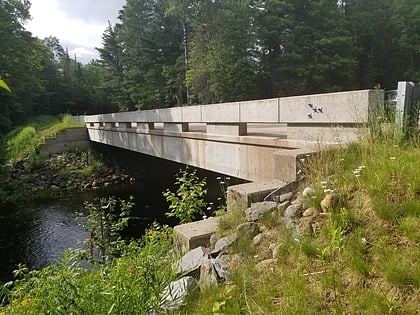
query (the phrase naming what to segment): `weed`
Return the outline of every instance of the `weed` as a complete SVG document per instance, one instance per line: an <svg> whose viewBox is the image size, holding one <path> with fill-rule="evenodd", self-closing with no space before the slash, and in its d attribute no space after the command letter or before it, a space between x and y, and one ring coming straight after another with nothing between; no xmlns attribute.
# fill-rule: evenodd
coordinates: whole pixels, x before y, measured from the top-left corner
<svg viewBox="0 0 420 315"><path fill-rule="evenodd" d="M14 289L8 294L9 304L0 309L0 314L3 310L6 314L137 314L149 314L152 309L159 309L161 290L171 281L175 279L175 275L167 266L173 262L167 253L172 246L172 241L168 228L155 226L146 233L140 242L132 242L121 247L121 257L86 269L86 265L80 258L80 251L72 250L66 251L60 261L38 271L29 271L25 268L21 268L16 274L17 278L14 282Z"/></svg>
<svg viewBox="0 0 420 315"><path fill-rule="evenodd" d="M178 186L176 194L168 190L163 193L163 195L169 203L169 209L170 211L165 214L169 217L175 217L179 219L181 223L191 222L196 215L203 215L206 204L204 198L207 193L206 183L206 179L199 180L195 170L190 172L188 168L184 170L180 170L177 175L177 179L174 185Z"/></svg>
<svg viewBox="0 0 420 315"><path fill-rule="evenodd" d="M112 197L100 199L100 205L97 206L89 202L85 202L85 208L87 212L86 221L84 213L78 213L78 218L84 221L80 224L83 226L90 232L90 238L86 241L89 256L92 260L96 257L103 261L107 258L119 255L121 244L122 246L122 241L120 233L128 224L130 210L134 205L132 196L128 201L122 200L118 200Z"/></svg>

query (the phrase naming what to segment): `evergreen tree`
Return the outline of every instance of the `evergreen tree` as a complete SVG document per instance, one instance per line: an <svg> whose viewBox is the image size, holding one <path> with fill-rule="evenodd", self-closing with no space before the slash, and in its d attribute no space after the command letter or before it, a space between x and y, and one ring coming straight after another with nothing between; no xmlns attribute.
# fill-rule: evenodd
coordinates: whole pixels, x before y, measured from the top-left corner
<svg viewBox="0 0 420 315"><path fill-rule="evenodd" d="M176 66L180 51L180 33L179 26L174 17L166 15L168 7L165 0L128 0L120 15L121 25L119 39L123 48L122 62L124 69L124 85L130 97L131 102L138 108L151 108L171 106L177 102L176 91L168 89L166 81L171 72L167 67Z"/></svg>

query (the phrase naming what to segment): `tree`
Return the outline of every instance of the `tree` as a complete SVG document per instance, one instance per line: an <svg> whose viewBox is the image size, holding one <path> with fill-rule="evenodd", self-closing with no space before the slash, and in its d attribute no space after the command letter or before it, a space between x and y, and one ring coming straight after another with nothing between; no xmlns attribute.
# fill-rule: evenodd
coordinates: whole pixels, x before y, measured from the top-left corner
<svg viewBox="0 0 420 315"><path fill-rule="evenodd" d="M122 110L134 109L134 104L130 99L128 92L124 85L124 69L122 61L123 49L123 44L119 38L119 31L122 25L118 24L113 27L109 21L108 26L103 34L102 39L103 48L96 48L100 54L99 64L105 69L104 86L110 93L111 91L109 99L113 105Z"/></svg>
<svg viewBox="0 0 420 315"><path fill-rule="evenodd" d="M396 60L398 60L398 68L392 70L396 72L393 75L389 73L391 75L393 80L420 82L420 4L418 1L408 0L399 0L394 2L392 8L393 15L390 23L398 36L393 37L392 44L396 49Z"/></svg>
<svg viewBox="0 0 420 315"><path fill-rule="evenodd" d="M171 78L169 67L176 67L178 58L180 54L180 35L179 26L174 17L166 15L167 9L167 1L162 0L152 1L128 0L120 14L121 26L118 39L123 47L122 62L123 67L124 87L128 93L131 101L138 108L148 108L165 107L173 105L177 102L177 98L169 88L166 80Z"/></svg>
<svg viewBox="0 0 420 315"><path fill-rule="evenodd" d="M379 84L383 87L390 89L395 88L396 72L398 72L399 63L395 62L396 58L396 48L393 44L393 38L399 37L398 33L391 23L393 14L392 3L397 0L372 0L368 1L360 0L347 0L342 3L352 37L352 42L356 50L356 57L357 61L356 72L356 84L353 88L372 88Z"/></svg>
<svg viewBox="0 0 420 315"><path fill-rule="evenodd" d="M279 96L310 93L315 93L339 90L352 87L354 75L353 70L355 63L354 54L351 44L351 37L341 10L336 1L328 0L313 1L307 0L291 0L285 1L269 0L256 2L255 5L258 9L256 21L260 48L261 74L263 85L261 89L271 96Z"/></svg>
<svg viewBox="0 0 420 315"><path fill-rule="evenodd" d="M244 100L256 98L258 94L257 87L257 80L256 43L256 38L252 23L252 16L253 10L250 6L248 0L240 0L236 1L228 1L224 6L222 11L217 15L216 24L219 31L210 45L208 57L208 65L210 76L210 89L217 102L224 102Z"/></svg>

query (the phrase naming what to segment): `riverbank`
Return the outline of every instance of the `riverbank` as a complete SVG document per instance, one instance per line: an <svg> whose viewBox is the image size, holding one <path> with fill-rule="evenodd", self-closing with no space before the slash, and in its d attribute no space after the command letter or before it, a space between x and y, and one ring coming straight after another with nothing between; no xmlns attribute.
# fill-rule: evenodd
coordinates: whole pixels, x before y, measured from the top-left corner
<svg viewBox="0 0 420 315"><path fill-rule="evenodd" d="M20 158L13 163L7 163L2 168L1 188L4 197L2 199L3 203L19 203L26 202L31 200L48 198L68 193L80 192L86 190L97 189L123 183L133 183L135 179L128 170L115 163L107 162L104 157L91 151L74 150L74 151L53 155L48 157L44 156Z"/></svg>
<svg viewBox="0 0 420 315"><path fill-rule="evenodd" d="M43 116L35 117L25 125L16 128L0 139L0 160L2 164L0 168L0 205L14 205L34 200L41 200L76 192L93 189L97 189L122 183L129 183L134 181L134 176L126 169L115 159L106 158L101 153L94 150L86 150L76 149L58 154L48 155L41 152L40 147L45 140L70 127L79 127L68 114L59 118L54 116Z"/></svg>
<svg viewBox="0 0 420 315"><path fill-rule="evenodd" d="M217 256L229 265L229 273L223 272L223 280L217 285L220 270L214 273L211 260L199 272L207 272L211 285L202 284L194 289L178 310L160 311L169 283L180 278L170 266L174 263L172 236L170 229L155 225L147 232L140 244L135 242L124 248L122 256L90 270L85 269L75 252L68 253L60 262L42 270L29 274L22 270L15 287L8 296L10 304L1 309L5 314L41 314L48 310L60 309L64 312L76 314L147 314L152 308L155 314L335 314L416 314L420 300L420 237L418 227L420 223L420 172L418 165L420 150L418 143L402 143L398 141L353 144L345 148L324 152L308 161L309 174L302 186L283 196L279 195L276 205L260 216L251 215L257 206L229 212L220 218L219 231L213 235L210 256L217 248L223 252ZM220 245L221 241L227 239L229 244Z"/></svg>

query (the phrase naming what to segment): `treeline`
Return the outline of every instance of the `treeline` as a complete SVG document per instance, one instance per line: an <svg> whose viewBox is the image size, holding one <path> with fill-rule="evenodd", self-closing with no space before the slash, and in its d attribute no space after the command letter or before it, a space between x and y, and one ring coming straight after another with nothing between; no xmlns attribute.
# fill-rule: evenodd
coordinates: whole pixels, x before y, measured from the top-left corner
<svg viewBox="0 0 420 315"><path fill-rule="evenodd" d="M57 40L52 38L41 41L34 38L20 25L28 16L24 1L1 0L0 25L0 74L14 89L13 99L9 99L9 117L45 112L64 112L77 113L113 110L131 110L201 103L201 104L366 88L377 86L387 89L394 89L400 80L420 81L420 2L416 0L165 0L128 0L120 12L118 24L108 26L103 35L102 47L98 48L100 59L83 66L61 48ZM8 10L12 4L23 8ZM0 115L4 115L3 96Z"/></svg>
<svg viewBox="0 0 420 315"><path fill-rule="evenodd" d="M188 103L209 103L365 88L372 88L378 85L386 89L394 89L398 80L418 81L420 77L420 2L414 0L180 0L128 0L119 16L120 22L114 26L110 25L103 35L103 46L100 50L102 63L108 70L108 83L113 92L114 101L123 109L145 108L178 105Z"/></svg>
<svg viewBox="0 0 420 315"><path fill-rule="evenodd" d="M109 105L107 94L111 91L105 90L102 84L104 71L95 60L87 65L83 65L69 55L68 51L61 46L58 39L53 37L42 39L34 38L31 33L25 30L24 24L30 17L29 11L30 2L26 0L0 0L0 78L5 81L12 90L11 94L0 88L0 135L5 133L14 125L26 122L29 117L45 114L55 115L62 113L81 114L115 110L116 108Z"/></svg>

